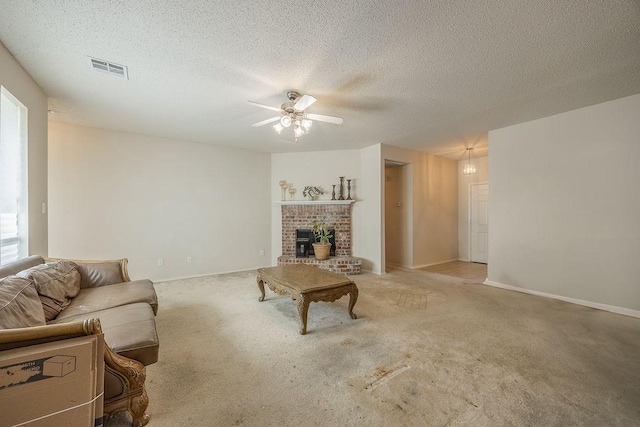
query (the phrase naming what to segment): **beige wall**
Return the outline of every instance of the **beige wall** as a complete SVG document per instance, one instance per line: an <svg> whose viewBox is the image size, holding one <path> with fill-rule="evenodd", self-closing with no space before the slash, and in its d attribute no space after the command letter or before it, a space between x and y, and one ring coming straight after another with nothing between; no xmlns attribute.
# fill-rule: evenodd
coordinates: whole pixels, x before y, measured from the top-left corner
<svg viewBox="0 0 640 427"><path fill-rule="evenodd" d="M158 280L248 269L267 265L270 258L270 158L268 154L231 149L170 139L51 122L49 128L49 179L50 219L49 252L51 256L90 259L128 257L132 277ZM164 267L156 266L159 258L164 258ZM265 250L265 256L259 256L260 250ZM192 256L192 263L187 262L187 256Z"/></svg>
<svg viewBox="0 0 640 427"><path fill-rule="evenodd" d="M412 269L458 259L458 187L457 162L452 160L418 151L383 145L382 154L383 159L411 164L413 177L408 189L412 195Z"/></svg>
<svg viewBox="0 0 640 427"><path fill-rule="evenodd" d="M411 268L413 259L412 250L413 246L412 225L412 201L408 183L411 179L412 175L411 171L412 165L388 167L385 168L385 247L385 256L386 264L392 264Z"/></svg>
<svg viewBox="0 0 640 427"><path fill-rule="evenodd" d="M472 159L471 162L476 165L476 174L468 175L463 175L463 168L468 162L468 160L460 160L458 163L458 259L465 261L469 261L469 210L470 188L472 184L488 183L488 157L483 157Z"/></svg>
<svg viewBox="0 0 640 427"><path fill-rule="evenodd" d="M42 204L47 202L47 97L40 88L0 42L0 85L4 87L28 108L28 201L29 223L29 254L47 255L48 240L47 229L47 215L42 213Z"/></svg>
<svg viewBox="0 0 640 427"><path fill-rule="evenodd" d="M488 284L500 285L586 302L591 305L640 316L640 192L638 188L640 181L640 94L489 132L489 186L490 190L489 209L490 218Z"/></svg>

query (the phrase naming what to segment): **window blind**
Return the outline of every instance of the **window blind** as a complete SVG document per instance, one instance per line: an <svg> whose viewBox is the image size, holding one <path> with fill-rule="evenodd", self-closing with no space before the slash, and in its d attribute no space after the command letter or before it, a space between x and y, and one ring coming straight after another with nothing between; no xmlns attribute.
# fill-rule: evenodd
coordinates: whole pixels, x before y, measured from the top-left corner
<svg viewBox="0 0 640 427"><path fill-rule="evenodd" d="M4 87L0 87L0 266L28 255L28 220L27 187L27 108L21 103Z"/></svg>

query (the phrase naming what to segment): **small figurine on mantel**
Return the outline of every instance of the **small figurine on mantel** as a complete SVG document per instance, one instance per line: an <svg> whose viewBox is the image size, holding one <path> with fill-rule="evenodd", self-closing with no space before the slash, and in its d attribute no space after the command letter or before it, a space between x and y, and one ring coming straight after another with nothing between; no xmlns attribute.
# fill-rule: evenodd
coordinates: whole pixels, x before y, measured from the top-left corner
<svg viewBox="0 0 640 427"><path fill-rule="evenodd" d="M308 198L309 202L314 200L319 196L323 194L324 194L324 192L320 187L314 186L305 186L303 190L303 196Z"/></svg>

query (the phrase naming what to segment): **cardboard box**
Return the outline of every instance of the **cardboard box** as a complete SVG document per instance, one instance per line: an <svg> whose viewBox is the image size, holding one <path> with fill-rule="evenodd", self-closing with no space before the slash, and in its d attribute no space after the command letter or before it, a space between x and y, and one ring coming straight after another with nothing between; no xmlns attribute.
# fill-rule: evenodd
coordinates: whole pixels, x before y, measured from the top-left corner
<svg viewBox="0 0 640 427"><path fill-rule="evenodd" d="M30 427L91 426L102 424L102 391L104 370L101 335L90 335L8 350L0 352L0 426L26 425ZM99 409L95 408L97 401L100 405Z"/></svg>

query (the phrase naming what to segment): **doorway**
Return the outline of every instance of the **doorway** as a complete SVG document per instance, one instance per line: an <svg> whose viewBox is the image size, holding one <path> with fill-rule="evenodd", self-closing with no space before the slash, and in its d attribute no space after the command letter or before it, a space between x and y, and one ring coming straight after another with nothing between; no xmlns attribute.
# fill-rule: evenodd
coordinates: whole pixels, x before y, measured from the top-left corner
<svg viewBox="0 0 640 427"><path fill-rule="evenodd" d="M394 266L411 267L413 262L412 231L411 221L412 215L412 206L410 194L411 182L411 164L389 160L385 160L385 254L385 266Z"/></svg>
<svg viewBox="0 0 640 427"><path fill-rule="evenodd" d="M469 238L470 258L471 262L488 263L488 233L489 229L488 218L488 183L482 184L472 184L470 187L470 228L469 226L470 234Z"/></svg>

